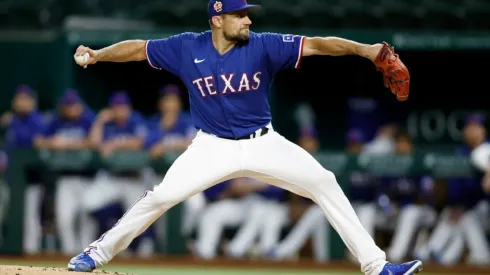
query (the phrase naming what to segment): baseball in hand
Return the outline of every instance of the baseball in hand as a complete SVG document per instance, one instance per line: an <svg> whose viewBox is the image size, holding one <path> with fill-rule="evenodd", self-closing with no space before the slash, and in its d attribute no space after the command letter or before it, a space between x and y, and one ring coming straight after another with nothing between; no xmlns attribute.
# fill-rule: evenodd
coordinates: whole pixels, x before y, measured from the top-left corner
<svg viewBox="0 0 490 275"><path fill-rule="evenodd" d="M76 63L80 65L84 65L87 64L88 61L90 57L89 53L86 53L82 55L76 55L74 56Z"/></svg>

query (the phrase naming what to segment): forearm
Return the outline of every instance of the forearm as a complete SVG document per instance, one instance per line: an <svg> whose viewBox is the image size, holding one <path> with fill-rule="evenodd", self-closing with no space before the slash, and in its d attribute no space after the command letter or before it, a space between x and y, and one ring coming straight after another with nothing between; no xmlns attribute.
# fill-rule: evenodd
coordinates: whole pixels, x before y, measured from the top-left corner
<svg viewBox="0 0 490 275"><path fill-rule="evenodd" d="M166 150L164 151L182 151L184 150L190 145L191 141L184 140L171 145L166 145L164 149Z"/></svg>
<svg viewBox="0 0 490 275"><path fill-rule="evenodd" d="M337 37L313 37L307 39L307 42L311 51L313 51L308 55L326 55L335 56L352 55L356 55L367 58L374 61L379 50L382 46L375 44L376 45L365 44L350 40Z"/></svg>
<svg viewBox="0 0 490 275"><path fill-rule="evenodd" d="M130 138L132 139L119 140L115 141L115 150L137 150L142 149L143 143L143 141L139 138Z"/></svg>
<svg viewBox="0 0 490 275"><path fill-rule="evenodd" d="M34 139L34 146L39 149L49 149L50 145L49 139L39 136Z"/></svg>
<svg viewBox="0 0 490 275"><path fill-rule="evenodd" d="M157 145L158 146L154 146L149 150L150 156L152 159L156 159L162 157L164 154L164 150L163 146Z"/></svg>
<svg viewBox="0 0 490 275"><path fill-rule="evenodd" d="M90 149L93 148L92 143L90 139L83 139L81 140L74 140L70 141L69 149L76 150Z"/></svg>
<svg viewBox="0 0 490 275"><path fill-rule="evenodd" d="M97 54L97 61L108 62L120 62L139 61L146 60L146 41L142 40L127 40L112 45L108 47L100 49L95 51Z"/></svg>
<svg viewBox="0 0 490 275"><path fill-rule="evenodd" d="M490 169L488 169L484 177L483 178L482 183L482 187L485 193L486 193L490 194Z"/></svg>
<svg viewBox="0 0 490 275"><path fill-rule="evenodd" d="M102 140L103 130L103 125L105 125L101 122L97 121L93 126L89 136L90 144L95 147L99 146Z"/></svg>

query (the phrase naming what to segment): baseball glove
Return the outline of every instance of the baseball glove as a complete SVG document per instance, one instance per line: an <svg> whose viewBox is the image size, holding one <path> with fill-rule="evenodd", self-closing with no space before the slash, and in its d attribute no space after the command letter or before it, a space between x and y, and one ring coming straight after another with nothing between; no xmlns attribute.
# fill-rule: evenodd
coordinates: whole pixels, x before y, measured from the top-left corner
<svg viewBox="0 0 490 275"><path fill-rule="evenodd" d="M384 82L385 87L390 89L392 93L396 95L398 101L403 101L407 100L409 95L410 77L409 72L405 65L403 64L398 55L394 52L394 48L387 43L383 42L383 46L379 52L374 62L375 66L378 71L382 72L383 76Z"/></svg>

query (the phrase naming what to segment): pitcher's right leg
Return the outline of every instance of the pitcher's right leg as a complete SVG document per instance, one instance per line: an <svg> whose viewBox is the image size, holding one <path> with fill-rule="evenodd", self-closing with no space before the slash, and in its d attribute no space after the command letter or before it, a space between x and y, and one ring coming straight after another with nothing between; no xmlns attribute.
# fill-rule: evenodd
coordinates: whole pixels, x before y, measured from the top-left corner
<svg viewBox="0 0 490 275"><path fill-rule="evenodd" d="M69 270L76 271L90 271L108 262L117 254L128 247L132 240L145 230L159 217L166 211L173 206L197 193L202 191L224 180L234 177L234 173L240 170L239 143L230 140L220 139L200 132L189 147L174 163L168 171L162 182L151 191L145 192L141 198L127 211L113 228L105 233L100 239L92 243L84 252L70 261L68 265Z"/></svg>

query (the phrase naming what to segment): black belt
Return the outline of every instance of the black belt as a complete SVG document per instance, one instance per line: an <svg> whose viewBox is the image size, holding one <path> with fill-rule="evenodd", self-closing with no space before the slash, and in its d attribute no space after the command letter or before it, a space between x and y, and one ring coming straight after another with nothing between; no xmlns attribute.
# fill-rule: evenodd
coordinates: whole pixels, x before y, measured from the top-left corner
<svg viewBox="0 0 490 275"><path fill-rule="evenodd" d="M219 137L221 138L231 140L242 140L251 139L259 137L266 135L269 131L270 129L264 126L260 129L256 131L251 134L241 137L238 138L234 137ZM204 132L206 132L205 130Z"/></svg>

